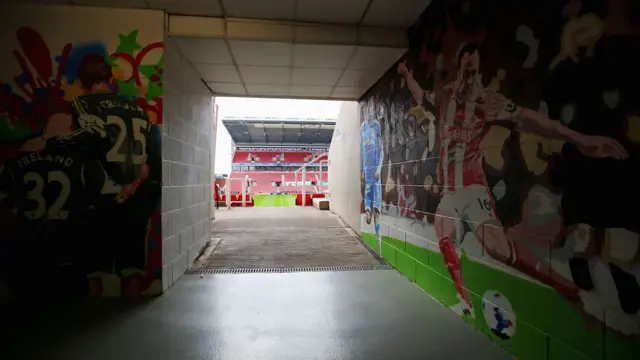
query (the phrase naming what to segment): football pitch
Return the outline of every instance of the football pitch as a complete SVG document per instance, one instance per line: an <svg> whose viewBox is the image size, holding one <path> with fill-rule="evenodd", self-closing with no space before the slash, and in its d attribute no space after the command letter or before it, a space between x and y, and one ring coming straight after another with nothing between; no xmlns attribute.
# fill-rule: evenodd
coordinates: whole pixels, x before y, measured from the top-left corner
<svg viewBox="0 0 640 360"><path fill-rule="evenodd" d="M291 207L295 206L296 195L254 195L254 207Z"/></svg>

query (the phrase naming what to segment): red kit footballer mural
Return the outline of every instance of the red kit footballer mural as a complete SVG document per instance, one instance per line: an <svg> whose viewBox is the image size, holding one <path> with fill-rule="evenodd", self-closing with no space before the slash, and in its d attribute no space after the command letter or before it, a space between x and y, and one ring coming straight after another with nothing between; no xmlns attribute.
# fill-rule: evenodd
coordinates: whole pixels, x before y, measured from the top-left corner
<svg viewBox="0 0 640 360"><path fill-rule="evenodd" d="M363 198L362 230L363 238L408 277L472 325L521 359L628 359L640 357L640 228L635 209L640 202L637 171L640 167L640 105L636 83L640 80L640 4L631 0L489 1L433 0L412 29L410 51L361 99Z"/></svg>
<svg viewBox="0 0 640 360"><path fill-rule="evenodd" d="M51 296L135 296L162 292L159 203L161 190L160 127L162 123L163 50L162 33L157 38L158 42L141 42L136 28L124 33L114 33L111 40L98 39L87 41L60 40L58 32L47 32L31 26L22 26L13 30L13 41L0 47L3 70L0 79L0 277L10 297Z"/></svg>

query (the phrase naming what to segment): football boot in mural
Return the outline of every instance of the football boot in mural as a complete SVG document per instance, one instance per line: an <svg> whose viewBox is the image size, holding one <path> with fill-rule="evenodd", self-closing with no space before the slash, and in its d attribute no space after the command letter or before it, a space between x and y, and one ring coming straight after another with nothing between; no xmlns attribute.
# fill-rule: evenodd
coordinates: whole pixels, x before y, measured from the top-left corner
<svg viewBox="0 0 640 360"><path fill-rule="evenodd" d="M525 248L508 238L495 212L495 204L483 168L483 153L480 145L486 133L486 125L493 122L515 123L523 130L553 139L561 139L572 143L586 156L625 159L629 155L621 144L612 138L584 135L571 130L563 125L540 114L536 111L520 107L493 89L484 88L478 81L480 65L480 53L476 45L470 43L462 45L456 59L458 68L454 81L435 91L427 91L422 88L404 63L399 64L398 71L404 78L409 89L418 105L429 104L439 111L440 148L436 184L443 187L444 193L436 213L445 219L455 218L468 221L484 249L494 259L514 267L552 286L553 277L536 269L540 261L531 261L530 256L519 256L518 251L526 252ZM442 254L461 298L471 306L471 302L465 289L460 262L452 241L460 235L456 226L445 221L436 228ZM578 298L578 290L575 286L570 289L562 289L564 295L573 298Z"/></svg>

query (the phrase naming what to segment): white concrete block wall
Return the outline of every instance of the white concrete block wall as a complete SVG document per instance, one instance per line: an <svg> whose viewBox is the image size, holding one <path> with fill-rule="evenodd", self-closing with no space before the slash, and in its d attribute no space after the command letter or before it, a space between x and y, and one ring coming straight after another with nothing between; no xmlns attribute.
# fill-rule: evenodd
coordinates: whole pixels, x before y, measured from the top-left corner
<svg viewBox="0 0 640 360"><path fill-rule="evenodd" d="M361 183L360 130L359 107L357 102L342 102L329 151L328 181L331 200L330 210L338 215L356 232L360 233Z"/></svg>
<svg viewBox="0 0 640 360"><path fill-rule="evenodd" d="M210 238L211 184L211 170L212 164L210 154L214 137L213 116L213 98L208 88L201 82L200 78L184 59L170 39L165 39L165 56L164 109L162 145L163 167L162 214L163 262L163 290L167 289L180 278L193 262Z"/></svg>

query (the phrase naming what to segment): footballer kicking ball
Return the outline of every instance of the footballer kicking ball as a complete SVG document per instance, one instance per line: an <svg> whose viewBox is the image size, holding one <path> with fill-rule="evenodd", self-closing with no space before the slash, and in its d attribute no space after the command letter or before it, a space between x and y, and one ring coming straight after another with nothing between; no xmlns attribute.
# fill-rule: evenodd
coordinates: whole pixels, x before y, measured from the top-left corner
<svg viewBox="0 0 640 360"><path fill-rule="evenodd" d="M483 295L482 304L483 315L488 326L496 336L504 340L510 339L514 336L516 327L516 318L513 311L512 305L506 297L497 291L493 290L489 290Z"/></svg>

